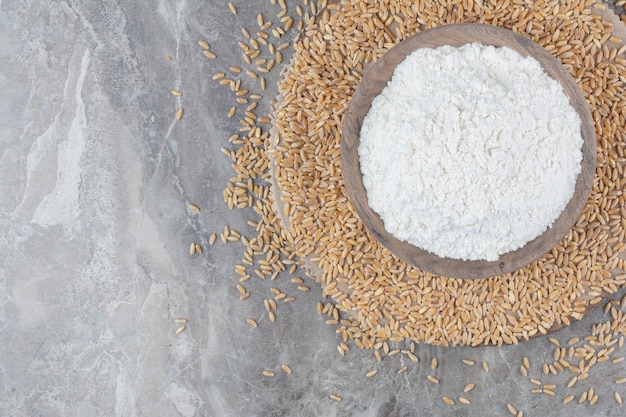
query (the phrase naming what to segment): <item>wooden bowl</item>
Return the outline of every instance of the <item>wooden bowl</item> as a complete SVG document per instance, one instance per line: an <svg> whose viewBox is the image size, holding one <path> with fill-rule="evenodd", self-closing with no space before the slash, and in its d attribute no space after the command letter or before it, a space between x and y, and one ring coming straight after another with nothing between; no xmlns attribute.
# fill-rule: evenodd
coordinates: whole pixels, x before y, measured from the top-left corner
<svg viewBox="0 0 626 417"><path fill-rule="evenodd" d="M342 167L347 193L361 220L374 237L397 257L425 271L448 277L463 278L483 278L511 272L527 265L544 255L561 241L577 221L589 197L595 171L596 155L596 140L593 122L586 100L575 81L561 64L546 50L532 41L509 30L493 26L477 24L455 24L434 28L417 34L403 41L391 49L366 72L354 94L344 119L341 146ZM573 197L553 225L542 234L519 249L502 255L497 261L468 261L440 257L396 238L386 230L380 216L369 207L365 188L363 184L358 155L359 139L362 123L370 108L372 100L384 89L398 64L413 51L422 48L434 48L446 45L458 47L471 42L476 42L488 45L509 47L523 56L533 56L548 74L559 82L581 119L581 133L584 141L582 149L582 169L577 178Z"/></svg>

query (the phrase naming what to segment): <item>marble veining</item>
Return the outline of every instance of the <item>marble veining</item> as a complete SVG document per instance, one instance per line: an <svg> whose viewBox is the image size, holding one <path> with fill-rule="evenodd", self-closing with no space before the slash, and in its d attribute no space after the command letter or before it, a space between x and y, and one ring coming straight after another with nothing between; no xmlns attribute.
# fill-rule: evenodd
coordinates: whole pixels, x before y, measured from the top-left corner
<svg viewBox="0 0 626 417"><path fill-rule="evenodd" d="M227 225L251 237L253 230L245 221L256 216L252 210L229 210L222 200L222 190L234 171L220 149L239 127L238 120L225 117L234 98L210 76L242 61L237 45L243 27L256 28L256 12L275 17L279 8L268 1L234 1L240 11L235 17L223 1L188 0L133 2L63 0L45 3L3 0L0 4L0 203L0 416L360 416L364 417L506 415L509 402L529 416L619 415L624 410L613 401L613 391L626 392L614 379L626 375L626 366L608 362L595 366L591 375L570 391L577 394L592 386L601 394L597 405L562 405L568 374L543 377L540 364L552 361L552 344L545 338L502 348L451 348L417 345L418 364L401 355L377 362L372 352L352 348L344 357L337 354L338 335L315 310L322 291L311 281L309 292L299 292L286 276L272 283L256 279L245 283L252 297L240 302L234 265L241 261L242 243L208 245L208 237ZM523 355L532 359L531 375L559 385L557 397L531 394L532 385L518 374ZM555 335L564 343L572 336L589 334L590 325L610 319L599 309ZM276 323L270 323L262 305L274 285L297 298L294 302L279 304ZM261 115L269 109L280 67L268 75L268 89L256 112ZM445 394L457 399L470 381L477 387L465 395L472 404L447 406L440 399ZM202 55L197 39L206 39L219 59L209 60ZM200 242L206 249L202 255L188 256L189 242ZM177 317L187 317L187 329L176 336ZM190 201L202 208L198 214L186 209ZM439 367L431 371L429 364L432 357L439 357ZM185 108L183 120L175 121L176 108ZM472 357L478 364L470 368L460 360ZM284 362L294 370L289 376L279 368ZM273 379L261 375L267 368L277 372ZM428 373L440 379L439 385L426 381ZM250 328L245 319L257 319L259 328ZM490 372L483 372L479 362L488 361ZM172 88L184 92L180 98L169 94ZM379 374L369 379L364 374L376 368ZM343 397L341 403L329 399L331 393ZM297 2L289 1L291 15ZM405 364L407 373L396 373Z"/></svg>

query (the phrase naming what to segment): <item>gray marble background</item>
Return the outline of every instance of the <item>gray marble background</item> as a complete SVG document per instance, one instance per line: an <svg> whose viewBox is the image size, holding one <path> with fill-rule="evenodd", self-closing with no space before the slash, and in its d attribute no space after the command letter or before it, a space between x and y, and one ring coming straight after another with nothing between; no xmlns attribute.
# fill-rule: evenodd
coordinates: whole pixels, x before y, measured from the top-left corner
<svg viewBox="0 0 626 417"><path fill-rule="evenodd" d="M236 44L242 27L255 28L258 10L275 19L279 8L264 0L235 0L240 14L233 16L224 0L96 1L61 1L39 2L4 0L0 1L0 348L0 416L359 416L386 417L443 415L478 416L509 415L505 405L510 402L527 416L622 415L626 412L612 397L616 390L626 398L626 385L615 385L615 379L626 374L626 365L608 362L594 366L588 378L568 390L569 373L543 377L540 365L552 361L553 346L544 336L520 345L497 348L442 348L419 344L417 365L402 355L377 362L372 352L354 348L344 356L338 355L336 330L315 312L322 291L312 281L310 292L299 292L286 273L273 282L251 280L246 285L252 296L240 302L234 265L241 261L242 243L207 245L208 236L228 225L248 236L255 235L245 220L257 218L252 210L227 210L221 192L234 171L220 149L239 127L238 118L226 119L233 95L210 78L214 73L244 61ZM532 359L530 375L557 385L555 397L531 394L532 384L518 374L523 355ZM564 343L573 335L586 336L593 324L611 319L599 309L554 336ZM297 298L294 302L279 304L273 325L268 319L261 300L272 297L272 285ZM597 405L561 404L566 394L578 395L592 386L600 394ZM268 89L256 113L267 114L280 67L268 75ZM472 404L447 406L440 400L444 394L456 399L470 381L477 387L466 395ZM206 39L219 59L207 60L196 41ZM461 363L463 357L489 362L490 372ZM187 248L192 240L205 246L205 253L190 257ZM187 317L187 330L177 335L176 317ZM436 386L425 379L430 372L441 380ZM179 122L173 116L180 105L186 112ZM198 214L186 209L190 201L202 208ZM273 379L261 375L266 368L277 371ZM245 323L249 316L260 322L256 329ZM282 362L294 370L290 376L280 370ZM430 370L431 357L439 358L438 369ZM172 88L184 91L181 98L169 94ZM288 1L291 15L300 1ZM378 376L364 377L370 369L378 369ZM406 364L409 371L397 376L397 370ZM341 403L329 398L330 393L342 396Z"/></svg>

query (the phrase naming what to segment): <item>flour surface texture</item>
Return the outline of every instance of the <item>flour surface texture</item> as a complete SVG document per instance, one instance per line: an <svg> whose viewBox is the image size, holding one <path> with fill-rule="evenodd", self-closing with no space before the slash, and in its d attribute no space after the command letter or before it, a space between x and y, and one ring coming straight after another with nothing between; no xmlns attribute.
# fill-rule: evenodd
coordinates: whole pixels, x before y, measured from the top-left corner
<svg viewBox="0 0 626 417"><path fill-rule="evenodd" d="M360 164L369 205L383 220L386 230L396 237L437 255L454 259L495 261L503 254L518 249L544 232L558 217L573 196L577 175L581 172L582 150L581 121L560 84L545 73L537 60L523 56L509 48L470 43L458 48L447 46L431 49L418 49L398 65L390 82L374 101L362 124L359 149Z"/></svg>

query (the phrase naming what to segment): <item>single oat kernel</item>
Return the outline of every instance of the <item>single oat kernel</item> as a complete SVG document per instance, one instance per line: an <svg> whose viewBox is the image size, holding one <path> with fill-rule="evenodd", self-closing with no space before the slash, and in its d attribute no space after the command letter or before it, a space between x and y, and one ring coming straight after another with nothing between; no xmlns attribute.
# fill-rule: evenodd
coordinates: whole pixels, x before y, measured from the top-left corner
<svg viewBox="0 0 626 417"><path fill-rule="evenodd" d="M447 396L443 396L442 398L443 402L447 404L448 405L454 405L455 403L453 399Z"/></svg>
<svg viewBox="0 0 626 417"><path fill-rule="evenodd" d="M527 368L522 365L521 367L520 365L520 373L521 375L526 377L527 375Z"/></svg>
<svg viewBox="0 0 626 417"><path fill-rule="evenodd" d="M437 384L439 383L439 380L435 377L432 375L427 375L427 379L431 382Z"/></svg>

